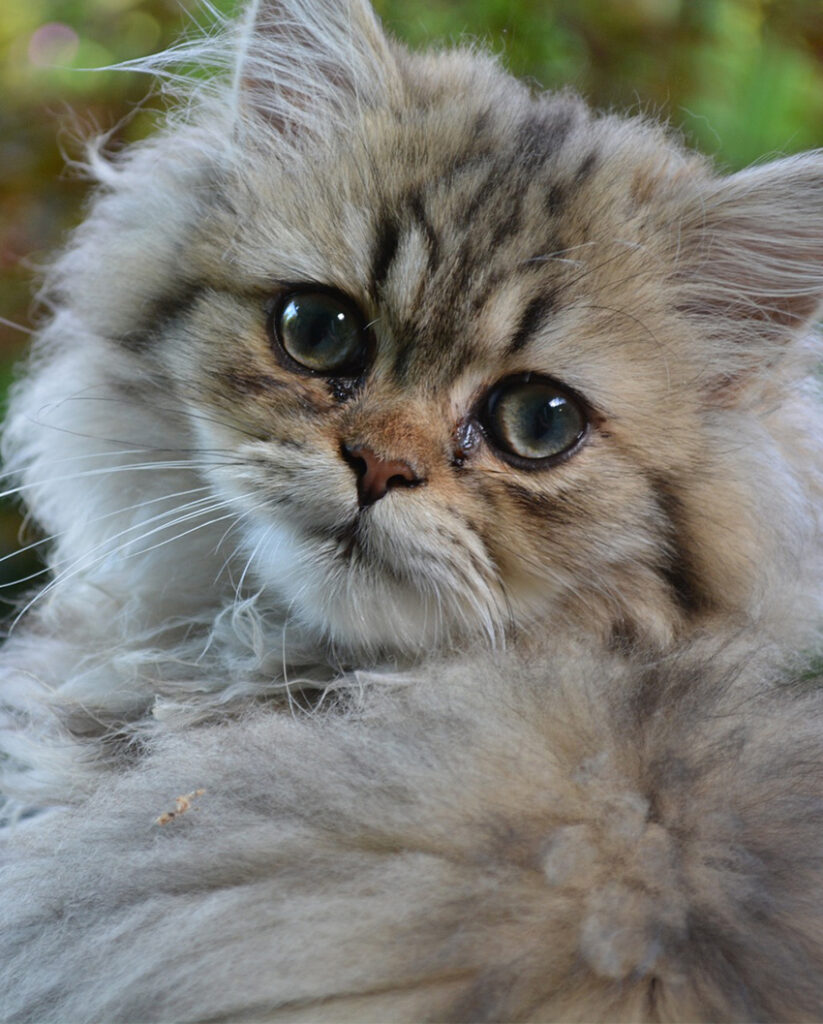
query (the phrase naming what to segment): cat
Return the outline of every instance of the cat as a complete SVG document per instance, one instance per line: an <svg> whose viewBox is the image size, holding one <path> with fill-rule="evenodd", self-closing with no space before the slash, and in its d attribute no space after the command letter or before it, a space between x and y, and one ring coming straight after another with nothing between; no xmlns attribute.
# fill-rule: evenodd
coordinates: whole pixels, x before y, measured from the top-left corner
<svg viewBox="0 0 823 1024"><path fill-rule="evenodd" d="M0 984L6 1020L820 1020L823 1016L823 911L819 894L823 839L823 701L816 660L822 609L820 335L813 325L823 302L823 154L810 152L724 176L653 120L592 113L576 95L534 93L476 47L415 55L386 36L365 0L257 0L213 33L144 62L183 98L154 137L111 159L91 147L87 164L99 183L87 216L51 269L43 293L50 312L11 400L3 452L29 512L48 537L49 580L19 613L1 654L3 840Z"/></svg>

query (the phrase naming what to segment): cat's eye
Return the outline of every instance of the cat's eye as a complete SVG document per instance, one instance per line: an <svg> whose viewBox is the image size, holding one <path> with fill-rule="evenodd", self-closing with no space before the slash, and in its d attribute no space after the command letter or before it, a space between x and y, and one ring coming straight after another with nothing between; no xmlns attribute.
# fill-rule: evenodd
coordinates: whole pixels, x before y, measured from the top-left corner
<svg viewBox="0 0 823 1024"><path fill-rule="evenodd" d="M481 409L479 418L490 441L507 460L524 468L541 468L568 457L584 439L588 431L588 418L579 399L567 389L548 378L529 374L504 379L488 394Z"/></svg>
<svg viewBox="0 0 823 1024"><path fill-rule="evenodd" d="M276 304L270 316L269 330L288 357L300 366L313 372L329 376L356 377L362 372L368 357L368 337L364 318L355 304L342 295L329 291L307 290L288 293Z"/></svg>

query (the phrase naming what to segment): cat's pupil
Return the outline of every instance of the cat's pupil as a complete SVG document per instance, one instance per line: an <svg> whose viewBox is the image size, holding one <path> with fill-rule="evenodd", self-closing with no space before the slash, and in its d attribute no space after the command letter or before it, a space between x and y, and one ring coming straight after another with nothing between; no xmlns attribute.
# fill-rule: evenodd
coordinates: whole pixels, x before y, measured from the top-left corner
<svg viewBox="0 0 823 1024"><path fill-rule="evenodd" d="M303 292L289 295L282 305L275 322L275 333L285 352L300 365L317 373L355 376L361 372L366 359L367 349L363 320L356 308L343 298L321 292Z"/></svg>
<svg viewBox="0 0 823 1024"><path fill-rule="evenodd" d="M578 443L586 431L587 421L582 409L575 399L549 380L529 378L510 381L499 386L492 391L486 407L485 425L493 441L504 453L527 460L543 460L564 454Z"/></svg>

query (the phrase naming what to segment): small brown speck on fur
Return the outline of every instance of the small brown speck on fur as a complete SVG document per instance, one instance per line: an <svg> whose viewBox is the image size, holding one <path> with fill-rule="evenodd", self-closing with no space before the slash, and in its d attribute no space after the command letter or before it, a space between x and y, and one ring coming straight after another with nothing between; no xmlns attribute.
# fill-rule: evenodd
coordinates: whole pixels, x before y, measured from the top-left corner
<svg viewBox="0 0 823 1024"><path fill-rule="evenodd" d="M155 819L155 824L162 826L169 823L178 817L192 809L192 803L195 798L205 794L205 789L201 788L184 795L178 796L175 801L175 810L165 812Z"/></svg>

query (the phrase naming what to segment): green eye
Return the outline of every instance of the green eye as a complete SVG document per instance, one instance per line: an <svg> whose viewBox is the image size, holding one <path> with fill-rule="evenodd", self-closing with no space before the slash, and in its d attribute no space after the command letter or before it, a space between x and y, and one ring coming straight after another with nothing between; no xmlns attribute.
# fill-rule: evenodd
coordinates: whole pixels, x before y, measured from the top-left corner
<svg viewBox="0 0 823 1024"><path fill-rule="evenodd" d="M290 293L277 305L273 313L271 326L278 342L289 357L301 366L313 372L334 376L358 376L364 367L368 354L368 341L363 318L356 306L344 297L322 291L306 291Z"/></svg>
<svg viewBox="0 0 823 1024"><path fill-rule="evenodd" d="M489 393L480 417L488 437L507 459L526 468L539 468L534 463L545 463L549 460L558 461L575 449L587 433L588 421L580 402L569 392L549 379L527 374L502 381Z"/></svg>

